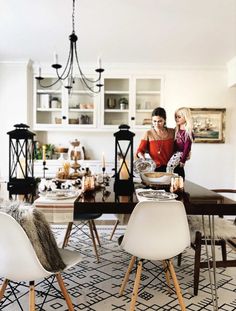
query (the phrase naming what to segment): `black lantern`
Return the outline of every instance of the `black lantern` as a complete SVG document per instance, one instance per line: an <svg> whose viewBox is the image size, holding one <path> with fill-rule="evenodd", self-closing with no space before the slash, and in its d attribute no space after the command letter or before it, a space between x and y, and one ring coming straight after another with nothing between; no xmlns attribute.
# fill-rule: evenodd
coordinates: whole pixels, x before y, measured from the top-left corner
<svg viewBox="0 0 236 311"><path fill-rule="evenodd" d="M136 135L128 129L131 128L127 125L123 124L119 126L119 132L114 133L115 139L115 175L114 190L117 195L130 195L134 192L133 175L133 137Z"/></svg>
<svg viewBox="0 0 236 311"><path fill-rule="evenodd" d="M9 136L9 179L8 186L9 196L11 199L13 194L15 195L19 194L23 195L28 200L29 197L34 195L36 190L36 182L34 176L34 136L36 135L28 130L29 126L21 123L14 125L15 129L7 133Z"/></svg>

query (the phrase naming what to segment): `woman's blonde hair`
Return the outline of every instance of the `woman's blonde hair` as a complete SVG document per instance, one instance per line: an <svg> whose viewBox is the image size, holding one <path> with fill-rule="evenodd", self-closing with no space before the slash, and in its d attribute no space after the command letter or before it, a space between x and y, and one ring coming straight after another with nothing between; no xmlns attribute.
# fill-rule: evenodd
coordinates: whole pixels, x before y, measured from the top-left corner
<svg viewBox="0 0 236 311"><path fill-rule="evenodd" d="M177 114L180 114L183 118L184 116L185 122L184 126L185 128L186 134L186 138L189 137L190 137L191 141L193 141L193 123L192 119L191 110L189 108L185 107L180 107L182 108L178 108L175 112L175 118ZM180 129L180 127L181 126L177 125L175 131L175 139L177 134L177 133Z"/></svg>

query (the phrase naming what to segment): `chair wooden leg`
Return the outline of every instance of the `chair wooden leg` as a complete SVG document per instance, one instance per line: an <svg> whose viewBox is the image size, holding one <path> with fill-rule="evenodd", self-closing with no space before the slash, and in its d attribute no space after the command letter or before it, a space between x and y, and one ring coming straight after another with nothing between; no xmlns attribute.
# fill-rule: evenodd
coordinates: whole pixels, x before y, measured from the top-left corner
<svg viewBox="0 0 236 311"><path fill-rule="evenodd" d="M35 311L35 290L34 281L30 281L29 284L29 310L31 311Z"/></svg>
<svg viewBox="0 0 236 311"><path fill-rule="evenodd" d="M9 282L9 280L7 279L5 279L1 287L0 292L0 302L3 297L7 286Z"/></svg>
<svg viewBox="0 0 236 311"><path fill-rule="evenodd" d="M71 232L73 224L73 222L69 222L67 227L63 243L62 248L66 247L68 244L69 239Z"/></svg>
<svg viewBox="0 0 236 311"><path fill-rule="evenodd" d="M68 308L69 311L74 311L74 307L72 303L71 299L67 291L62 278L60 273L56 274L56 277L62 293L66 301Z"/></svg>
<svg viewBox="0 0 236 311"><path fill-rule="evenodd" d="M221 245L222 259L223 261L227 261L227 256L226 245L226 241L225 240L221 240Z"/></svg>
<svg viewBox="0 0 236 311"><path fill-rule="evenodd" d="M202 236L200 232L196 232L195 243L195 250L194 267L194 294L195 296L198 295L199 278L200 274L200 269L201 251L201 242Z"/></svg>
<svg viewBox="0 0 236 311"><path fill-rule="evenodd" d="M89 224L90 233L94 248L95 253L97 260L97 262L101 261L99 260L99 256L98 253L95 239L93 231L93 226L91 222L91 221L88 222Z"/></svg>
<svg viewBox="0 0 236 311"><path fill-rule="evenodd" d="M142 269L142 264L143 260L140 260L138 264L135 280L134 285L132 296L130 307L130 311L134 311L135 310L135 306L137 298L138 292L140 281Z"/></svg>
<svg viewBox="0 0 236 311"><path fill-rule="evenodd" d="M122 284L120 288L119 294L120 296L122 295L126 285L129 278L129 276L135 262L136 258L137 257L133 256L132 257L130 261L129 265L124 278Z"/></svg>
<svg viewBox="0 0 236 311"><path fill-rule="evenodd" d="M118 220L116 221L111 234L109 240L112 240L113 236L120 221Z"/></svg>
<svg viewBox="0 0 236 311"><path fill-rule="evenodd" d="M91 220L93 229L95 233L95 234L99 247L101 247L100 239L97 231L96 225L94 220Z"/></svg>
<svg viewBox="0 0 236 311"><path fill-rule="evenodd" d="M169 260L167 264L169 267L171 276L173 280L174 285L178 299L180 306L182 311L185 311L186 310L185 306L179 285L174 268L174 267L171 261Z"/></svg>
<svg viewBox="0 0 236 311"><path fill-rule="evenodd" d="M168 286L168 290L169 294L171 292L170 287L171 286L170 279L170 274L167 266L165 260L163 260L162 263L163 267L165 272L166 282Z"/></svg>

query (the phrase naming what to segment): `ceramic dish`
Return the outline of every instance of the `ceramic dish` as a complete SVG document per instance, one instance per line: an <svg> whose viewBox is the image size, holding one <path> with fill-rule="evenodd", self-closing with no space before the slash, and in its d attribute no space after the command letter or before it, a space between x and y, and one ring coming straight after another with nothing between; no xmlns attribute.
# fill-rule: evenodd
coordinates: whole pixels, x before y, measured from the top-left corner
<svg viewBox="0 0 236 311"><path fill-rule="evenodd" d="M140 158L134 162L134 167L133 165L134 173L138 174L147 172L151 172L155 170L156 166L155 162L151 159L147 159L145 160Z"/></svg>
<svg viewBox="0 0 236 311"><path fill-rule="evenodd" d="M148 185L168 185L171 183L171 179L174 175L172 173L158 172L143 172L145 173L141 173L140 175L143 182Z"/></svg>
<svg viewBox="0 0 236 311"><path fill-rule="evenodd" d="M146 191L142 191L138 193L138 197L139 196L146 199L164 200L172 200L177 198L178 196L177 194L168 192L162 192L153 190L153 191L148 190Z"/></svg>
<svg viewBox="0 0 236 311"><path fill-rule="evenodd" d="M78 196L78 192L77 191L67 190L59 190L61 189L57 190L41 192L39 195L48 199L55 200L62 200L76 197Z"/></svg>

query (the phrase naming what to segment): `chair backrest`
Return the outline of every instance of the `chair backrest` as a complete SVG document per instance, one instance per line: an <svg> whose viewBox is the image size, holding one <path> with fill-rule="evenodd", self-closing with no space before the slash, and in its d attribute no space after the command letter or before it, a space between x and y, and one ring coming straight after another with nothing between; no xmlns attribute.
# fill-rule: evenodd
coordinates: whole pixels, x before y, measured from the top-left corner
<svg viewBox="0 0 236 311"><path fill-rule="evenodd" d="M182 202L178 201L154 202L156 201L144 201L138 203L131 215L121 246L128 252L140 258L152 260L160 260L172 258L182 252L187 247L190 245L190 235L185 208Z"/></svg>
<svg viewBox="0 0 236 311"><path fill-rule="evenodd" d="M11 216L5 213L0 212L0 277L3 277L13 281L27 281L34 280L48 276L53 274L44 269L39 260L28 237L25 232L17 221Z"/></svg>

